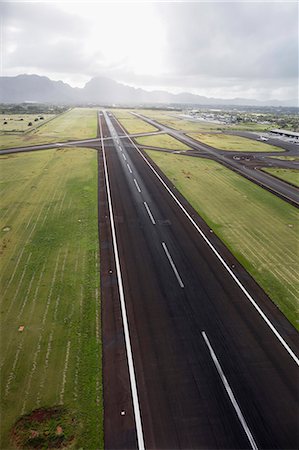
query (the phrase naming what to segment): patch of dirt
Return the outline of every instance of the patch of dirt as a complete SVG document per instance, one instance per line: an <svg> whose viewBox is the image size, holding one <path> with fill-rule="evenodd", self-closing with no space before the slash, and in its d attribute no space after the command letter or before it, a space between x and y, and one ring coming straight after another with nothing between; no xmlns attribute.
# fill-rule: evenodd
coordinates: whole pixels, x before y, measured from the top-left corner
<svg viewBox="0 0 299 450"><path fill-rule="evenodd" d="M7 232L11 230L11 227L7 226L6 226L2 228L2 231Z"/></svg>
<svg viewBox="0 0 299 450"><path fill-rule="evenodd" d="M0 245L0 255L2 255L6 249L10 241L10 239L7 239L5 237Z"/></svg>
<svg viewBox="0 0 299 450"><path fill-rule="evenodd" d="M61 406L55 406L50 408L41 408L34 410L18 419L11 431L11 440L14 446L19 449L66 449L72 447L75 441L76 431L78 428L78 423L72 414L65 408Z"/></svg>
<svg viewBox="0 0 299 450"><path fill-rule="evenodd" d="M183 175L184 173L185 178L191 179L192 175L191 172L183 170L182 171Z"/></svg>

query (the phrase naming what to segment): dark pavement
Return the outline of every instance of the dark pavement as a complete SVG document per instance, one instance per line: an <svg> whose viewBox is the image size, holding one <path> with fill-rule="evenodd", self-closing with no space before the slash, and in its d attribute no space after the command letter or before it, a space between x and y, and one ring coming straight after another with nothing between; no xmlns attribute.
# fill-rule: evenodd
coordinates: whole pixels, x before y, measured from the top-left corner
<svg viewBox="0 0 299 450"><path fill-rule="evenodd" d="M287 351L212 250L162 184L129 139L116 139L105 142L105 148L121 269L145 445L149 449L293 449L298 448L298 367L291 351L298 353L298 334L276 307L189 205L159 171L160 175L213 245L269 320L291 353ZM99 155L100 182L99 219L101 246L101 273L103 326L105 449L136 448L137 442L121 310L120 306L106 197L103 193L103 164L101 151ZM115 119L106 115L109 127L101 115L104 136L123 132ZM236 404L232 400L202 332L205 332L233 394ZM245 423L238 417L236 408L240 408ZM252 437L250 442L246 429Z"/></svg>

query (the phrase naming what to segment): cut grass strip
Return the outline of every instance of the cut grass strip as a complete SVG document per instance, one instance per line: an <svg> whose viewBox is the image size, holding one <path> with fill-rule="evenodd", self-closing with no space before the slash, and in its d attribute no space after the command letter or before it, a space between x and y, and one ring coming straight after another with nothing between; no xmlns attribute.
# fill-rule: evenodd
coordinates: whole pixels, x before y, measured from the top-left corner
<svg viewBox="0 0 299 450"><path fill-rule="evenodd" d="M283 151L282 149L265 143L254 140L232 135L227 135L222 133L212 134L191 133L189 136L201 142L217 149L229 151L250 152L279 152Z"/></svg>
<svg viewBox="0 0 299 450"><path fill-rule="evenodd" d="M299 305L299 279L298 275L299 269L297 246L299 223L299 213L297 209L265 190L219 164L214 161L148 150L147 153L186 198L194 208L225 244L245 268L255 279L296 328L299 329L298 311Z"/></svg>
<svg viewBox="0 0 299 450"><path fill-rule="evenodd" d="M110 110L113 114L119 121L129 134L142 133L152 132L159 131L157 128L138 118L131 114L129 111L125 110Z"/></svg>
<svg viewBox="0 0 299 450"><path fill-rule="evenodd" d="M7 195L1 199L4 209L9 211L0 227L2 262L2 286L4 294L1 299L1 362L2 376L1 448L11 448L10 431L22 413L28 413L34 409L55 406L61 402L77 421L76 448L103 449L103 426L101 348L100 332L99 271L97 264L99 256L97 204L97 168L96 151L80 148L53 150L7 156L0 158L4 181L8 186Z"/></svg>
<svg viewBox="0 0 299 450"><path fill-rule="evenodd" d="M276 177L294 185L298 187L299 187L299 170L297 169L276 168L263 168L262 170Z"/></svg>
<svg viewBox="0 0 299 450"><path fill-rule="evenodd" d="M297 156L288 156L281 155L277 156L269 156L269 158L277 159L281 160L294 161L299 161L299 155Z"/></svg>
<svg viewBox="0 0 299 450"><path fill-rule="evenodd" d="M190 150L190 147L178 140L167 134L162 134L158 135L146 136L135 138L135 140L138 144L147 146L173 150L181 150L183 151Z"/></svg>

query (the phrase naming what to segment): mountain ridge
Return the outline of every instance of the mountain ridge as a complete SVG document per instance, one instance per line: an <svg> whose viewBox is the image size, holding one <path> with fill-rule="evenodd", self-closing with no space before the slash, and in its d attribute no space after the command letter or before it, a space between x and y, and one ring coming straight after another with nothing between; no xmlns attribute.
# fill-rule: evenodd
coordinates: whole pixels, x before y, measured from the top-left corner
<svg viewBox="0 0 299 450"><path fill-rule="evenodd" d="M298 106L295 100L286 100L282 101L276 100L261 101L253 99L236 98L228 99L223 99L203 96L186 92L175 94L160 90L148 91L141 88L137 88L123 84L108 78L99 76L90 79L83 88L73 87L61 80L57 81L52 80L48 77L35 74L20 74L20 75L9 77L0 77L0 103L20 103L27 102L48 103L81 104L87 103L100 104L167 104L180 104L214 106L228 105L237 106Z"/></svg>

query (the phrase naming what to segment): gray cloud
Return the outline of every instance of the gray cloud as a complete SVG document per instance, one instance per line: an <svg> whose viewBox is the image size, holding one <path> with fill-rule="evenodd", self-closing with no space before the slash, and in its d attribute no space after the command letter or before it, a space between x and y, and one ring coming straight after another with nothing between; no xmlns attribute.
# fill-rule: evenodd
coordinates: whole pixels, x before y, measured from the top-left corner
<svg viewBox="0 0 299 450"><path fill-rule="evenodd" d="M183 75L205 75L217 77L231 77L246 78L259 77L263 78L282 77L295 77L298 73L298 7L296 3L235 3L215 4L211 3L185 4L173 4L159 5L160 12L165 19L169 45L168 54L168 62L173 72Z"/></svg>
<svg viewBox="0 0 299 450"><path fill-rule="evenodd" d="M137 86L198 92L203 95L223 97L242 96L261 98L289 98L298 96L297 84L298 74L298 3L279 2L251 3L244 2L224 3L157 3L153 6L166 34L166 42L163 48L163 72L155 76L134 71L125 55L110 59L103 51L104 41L97 47L91 44L94 40L96 28L101 26L101 22L73 13L71 5L68 9L59 7L59 4L41 3L12 3L1 4L1 12L3 19L3 58L4 74L13 75L22 72L39 73L57 77L79 83L93 76L100 74ZM121 40L117 28L111 19L111 35L106 37L107 40L115 37ZM120 14L116 4L115 17ZM151 31L155 35L155 23ZM136 39L142 37L136 34Z"/></svg>

